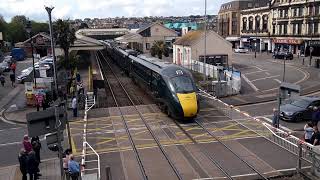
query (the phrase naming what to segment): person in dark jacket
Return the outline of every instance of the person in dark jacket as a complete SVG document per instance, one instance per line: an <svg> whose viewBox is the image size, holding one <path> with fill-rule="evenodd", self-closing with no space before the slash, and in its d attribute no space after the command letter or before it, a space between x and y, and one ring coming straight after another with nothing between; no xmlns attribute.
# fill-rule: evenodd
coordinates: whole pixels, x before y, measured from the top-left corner
<svg viewBox="0 0 320 180"><path fill-rule="evenodd" d="M28 156L25 150L23 149L21 149L21 150L18 157L19 162L20 166L20 170L22 174L22 180L27 180L27 160Z"/></svg>
<svg viewBox="0 0 320 180"><path fill-rule="evenodd" d="M15 87L15 75L16 74L12 73L11 72L10 77L12 87Z"/></svg>
<svg viewBox="0 0 320 180"><path fill-rule="evenodd" d="M40 154L41 144L40 140L38 136L34 137L32 137L31 140L32 147L35 153L35 155L39 163L41 162L40 158Z"/></svg>
<svg viewBox="0 0 320 180"><path fill-rule="evenodd" d="M317 107L313 107L312 117L312 121L313 125L317 125L319 121L320 115L320 109Z"/></svg>
<svg viewBox="0 0 320 180"><path fill-rule="evenodd" d="M36 180L38 177L38 170L39 162L38 162L34 151L32 151L28 154L27 163L27 171L29 175L29 179L32 180Z"/></svg>

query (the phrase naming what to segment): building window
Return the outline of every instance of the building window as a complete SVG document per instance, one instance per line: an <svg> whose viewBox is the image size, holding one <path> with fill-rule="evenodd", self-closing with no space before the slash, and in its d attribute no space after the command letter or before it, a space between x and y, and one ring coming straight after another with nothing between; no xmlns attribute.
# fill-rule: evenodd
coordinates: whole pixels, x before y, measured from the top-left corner
<svg viewBox="0 0 320 180"><path fill-rule="evenodd" d="M284 33L286 36L287 32L287 28L288 24L284 24L283 26L284 26L283 30L284 28Z"/></svg>
<svg viewBox="0 0 320 180"><path fill-rule="evenodd" d="M298 9L298 13L300 17L303 16L303 7L299 7Z"/></svg>
<svg viewBox="0 0 320 180"><path fill-rule="evenodd" d="M283 30L282 32L283 28L282 29L283 25L281 24L277 26L280 28L278 28L279 30L278 34L281 35L283 34Z"/></svg>
<svg viewBox="0 0 320 180"><path fill-rule="evenodd" d="M297 24L292 24L293 28L292 30L292 34L295 35L297 34Z"/></svg>
<svg viewBox="0 0 320 180"><path fill-rule="evenodd" d="M255 19L255 30L260 30L260 16L256 16Z"/></svg>
<svg viewBox="0 0 320 180"><path fill-rule="evenodd" d="M245 30L247 30L247 18L245 16L242 21L243 25L242 29Z"/></svg>
<svg viewBox="0 0 320 180"><path fill-rule="evenodd" d="M249 30L253 30L253 17L251 17L253 16L249 17Z"/></svg>
<svg viewBox="0 0 320 180"><path fill-rule="evenodd" d="M311 35L313 34L313 23L308 23L308 34Z"/></svg>
<svg viewBox="0 0 320 180"><path fill-rule="evenodd" d="M300 35L301 35L302 24L300 22L297 26L299 27L297 27L298 31L297 34Z"/></svg>
<svg viewBox="0 0 320 180"><path fill-rule="evenodd" d="M319 23L317 22L315 23L314 24L314 34L318 34L319 32L319 27L318 29Z"/></svg>
<svg viewBox="0 0 320 180"><path fill-rule="evenodd" d="M276 35L276 26L274 24L272 30L274 35L275 33Z"/></svg>
<svg viewBox="0 0 320 180"><path fill-rule="evenodd" d="M283 10L278 10L280 11L280 15L279 15L282 19L283 15Z"/></svg>
<svg viewBox="0 0 320 180"><path fill-rule="evenodd" d="M268 15L263 15L263 25L262 29L265 30L269 29L268 28Z"/></svg>
<svg viewBox="0 0 320 180"><path fill-rule="evenodd" d="M146 50L150 50L150 43L146 43Z"/></svg>
<svg viewBox="0 0 320 180"><path fill-rule="evenodd" d="M252 8L253 5L250 1L248 4L248 8Z"/></svg>

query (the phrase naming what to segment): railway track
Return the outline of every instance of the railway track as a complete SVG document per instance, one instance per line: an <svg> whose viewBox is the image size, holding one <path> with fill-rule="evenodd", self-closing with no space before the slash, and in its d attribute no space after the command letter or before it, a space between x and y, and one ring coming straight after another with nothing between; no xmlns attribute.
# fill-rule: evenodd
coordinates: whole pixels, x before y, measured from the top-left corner
<svg viewBox="0 0 320 180"><path fill-rule="evenodd" d="M144 166L144 162L142 157L143 155L139 151L132 133L130 131L130 126L124 116L125 115L120 108L122 104L123 105L128 105L132 106L139 116L141 121L148 131L157 145L163 157L171 168L174 174L179 180L183 179L178 170L164 149L158 138L137 107L133 100L120 80L116 75L107 59L103 55L100 51L96 56L102 70L106 87L106 93L110 93L114 101L114 105L118 108L124 128L128 137L130 144L133 149L136 161L138 163L142 178L146 180L149 179L149 174L148 176L146 169L149 168ZM115 85L114 81L119 82Z"/></svg>

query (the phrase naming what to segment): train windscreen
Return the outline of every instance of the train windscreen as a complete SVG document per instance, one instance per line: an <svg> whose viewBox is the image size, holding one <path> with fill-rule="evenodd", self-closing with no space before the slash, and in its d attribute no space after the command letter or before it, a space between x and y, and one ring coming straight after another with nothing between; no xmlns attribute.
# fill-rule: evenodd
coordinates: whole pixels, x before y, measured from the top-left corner
<svg viewBox="0 0 320 180"><path fill-rule="evenodd" d="M171 78L171 82L173 86L176 93L187 93L194 92L195 90L192 80L189 77L185 76L179 76Z"/></svg>

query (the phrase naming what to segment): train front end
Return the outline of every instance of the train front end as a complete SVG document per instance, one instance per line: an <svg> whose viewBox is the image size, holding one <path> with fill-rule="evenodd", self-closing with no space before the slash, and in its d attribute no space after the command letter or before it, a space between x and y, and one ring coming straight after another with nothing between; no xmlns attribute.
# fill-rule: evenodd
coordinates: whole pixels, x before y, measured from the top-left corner
<svg viewBox="0 0 320 180"><path fill-rule="evenodd" d="M196 117L199 110L199 104L196 92L197 92L197 89L192 76L190 72L182 68L176 68L174 71L173 76L169 77L167 82L172 96L171 112L170 112L173 117L177 119L192 119Z"/></svg>

